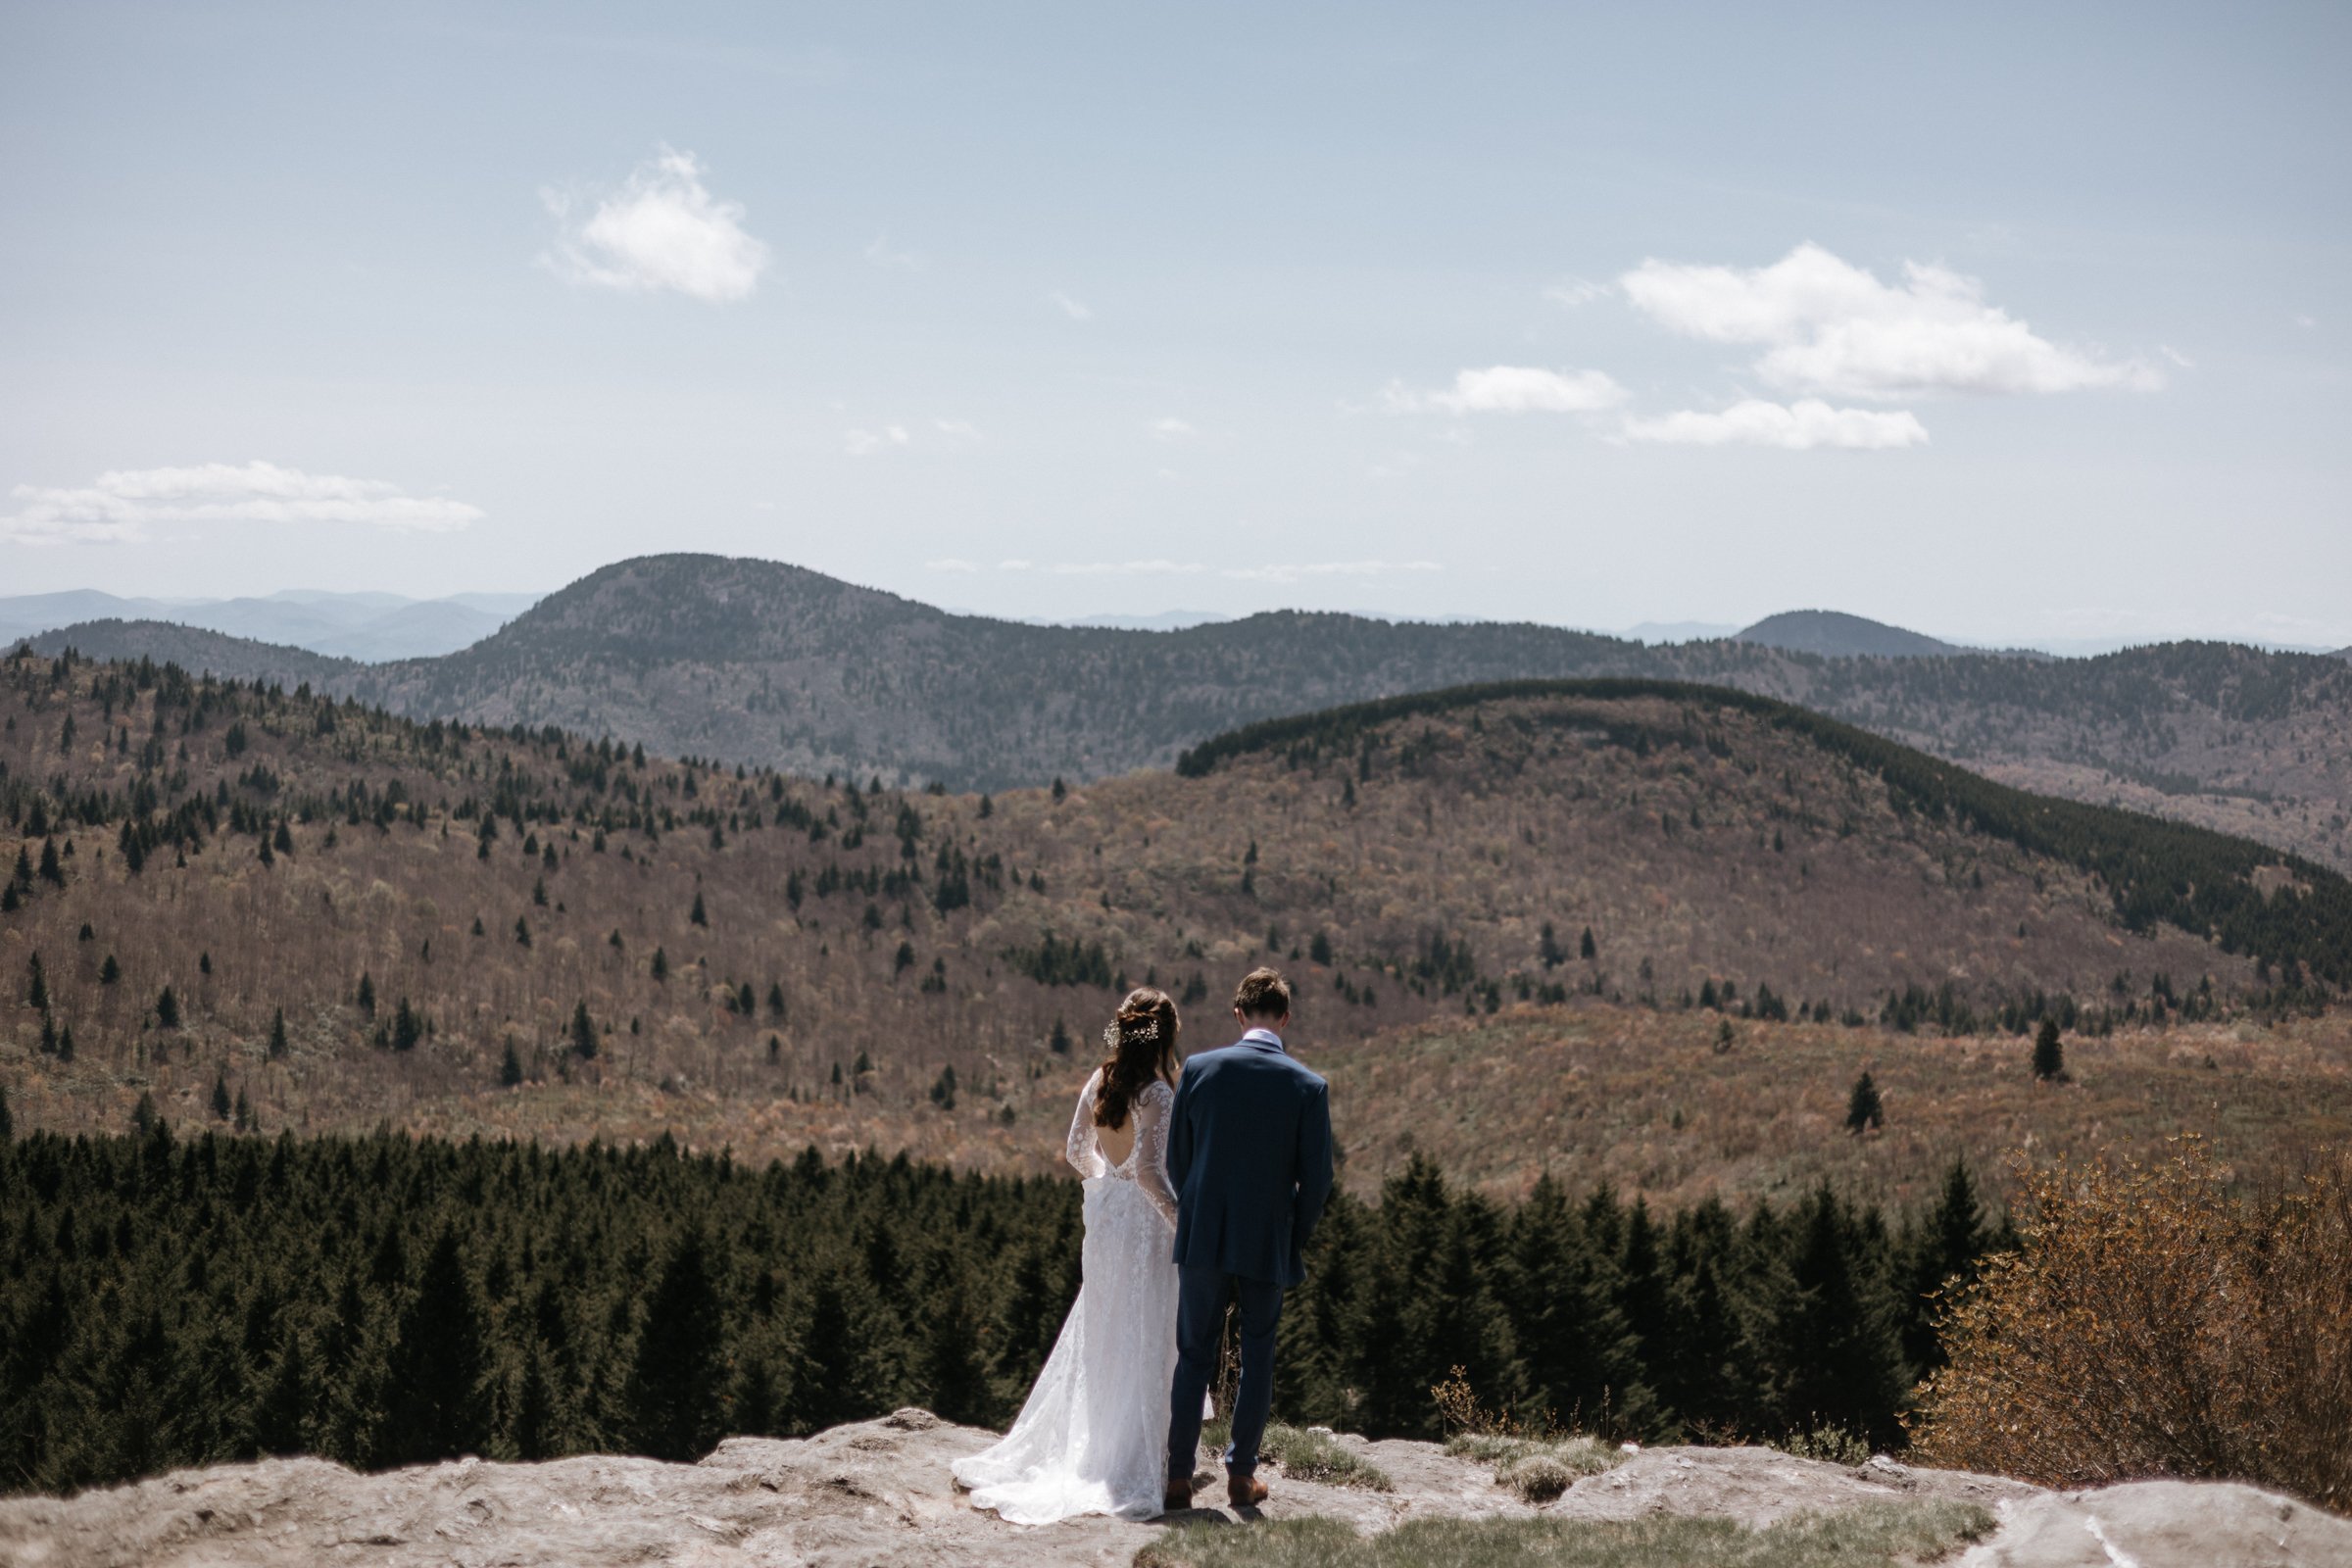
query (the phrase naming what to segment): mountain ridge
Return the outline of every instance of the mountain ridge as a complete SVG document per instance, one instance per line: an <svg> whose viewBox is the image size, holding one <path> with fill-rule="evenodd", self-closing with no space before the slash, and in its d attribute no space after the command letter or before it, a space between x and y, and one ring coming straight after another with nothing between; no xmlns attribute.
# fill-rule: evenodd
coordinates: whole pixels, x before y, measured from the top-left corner
<svg viewBox="0 0 2352 1568"><path fill-rule="evenodd" d="M454 656L343 668L141 626L78 627L35 639L35 647L210 661L223 672L302 681L413 715L602 732L662 752L791 769L994 790L1170 765L1181 751L1238 724L1386 696L1494 679L1633 677L1698 680L1795 702L2014 784L2082 801L2123 805L2254 838L2352 870L2352 682L2345 660L2188 642L2068 661L1965 651L1906 658L1834 657L1728 639L1661 647L1526 622L1445 626L1289 611L1167 631L1033 625L951 612L780 563L671 555L619 562L561 590L491 637Z"/></svg>

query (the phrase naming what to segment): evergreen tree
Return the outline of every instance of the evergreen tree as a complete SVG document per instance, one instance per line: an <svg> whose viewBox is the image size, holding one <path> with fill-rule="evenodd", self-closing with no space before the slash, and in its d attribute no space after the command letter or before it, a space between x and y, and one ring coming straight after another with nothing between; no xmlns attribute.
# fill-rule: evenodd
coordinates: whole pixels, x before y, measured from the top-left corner
<svg viewBox="0 0 2352 1568"><path fill-rule="evenodd" d="M1592 960L1596 958L1597 951L1595 939L1592 929L1589 925L1583 929L1580 945L1580 956L1585 959Z"/></svg>
<svg viewBox="0 0 2352 1568"><path fill-rule="evenodd" d="M369 974L365 970L359 980L355 1000L356 1006L364 1018L372 1020L375 1015L377 1001L376 992Z"/></svg>
<svg viewBox="0 0 2352 1568"><path fill-rule="evenodd" d="M100 984L110 986L119 982L122 976L122 969L115 956L110 952L102 961L99 972Z"/></svg>
<svg viewBox="0 0 2352 1568"><path fill-rule="evenodd" d="M286 820L280 817L272 843L276 853L283 855L293 855L295 847Z"/></svg>
<svg viewBox="0 0 2352 1568"><path fill-rule="evenodd" d="M491 1434L491 1401L485 1379L487 1364L484 1318L454 1229L445 1225L438 1233L413 1295L399 1318L397 1335L385 1359L383 1417L374 1436L373 1462L386 1466L439 1461L481 1451Z"/></svg>
<svg viewBox="0 0 2352 1568"><path fill-rule="evenodd" d="M1648 1405L1637 1341L1626 1321L1612 1287L1614 1268L1589 1245L1584 1225L1556 1179L1546 1174L1537 1184L1511 1220L1506 1290L1536 1420L1543 1410L1584 1430L1597 1430Z"/></svg>
<svg viewBox="0 0 2352 1568"><path fill-rule="evenodd" d="M157 1020L160 1027L168 1029L177 1029L181 1023L180 1009L172 989L168 983L159 994L156 1005Z"/></svg>
<svg viewBox="0 0 2352 1568"><path fill-rule="evenodd" d="M39 954L36 952L30 955L28 961L28 978L24 1004L37 1011L46 1012L50 1005L50 998L43 965Z"/></svg>
<svg viewBox="0 0 2352 1568"><path fill-rule="evenodd" d="M424 1030L422 1015L414 1010L406 998L402 998L396 1006L391 1035L391 1045L395 1051L408 1052L422 1040Z"/></svg>
<svg viewBox="0 0 2352 1568"><path fill-rule="evenodd" d="M288 1054L290 1047L282 1006L274 1009L268 1047L269 1056L273 1059L281 1059Z"/></svg>
<svg viewBox="0 0 2352 1568"><path fill-rule="evenodd" d="M594 1059L598 1050L598 1036L584 1000L576 1003L569 1028L569 1036L572 1049L583 1060Z"/></svg>
<svg viewBox="0 0 2352 1568"><path fill-rule="evenodd" d="M1885 1118L1882 1101L1869 1072L1864 1070L1855 1082L1850 1095L1844 1123L1849 1132L1859 1134L1867 1130L1883 1127Z"/></svg>
<svg viewBox="0 0 2352 1568"><path fill-rule="evenodd" d="M13 1118L9 1107L7 1094L5 1085L0 1085L0 1144L9 1143L13 1138Z"/></svg>
<svg viewBox="0 0 2352 1568"><path fill-rule="evenodd" d="M70 1062L74 1059L75 1050L72 1027L70 1024L60 1027L56 1054L61 1062Z"/></svg>
<svg viewBox="0 0 2352 1568"><path fill-rule="evenodd" d="M223 1072L217 1072L216 1081L211 1093L211 1106L217 1119L227 1120L232 1108L232 1102Z"/></svg>
<svg viewBox="0 0 2352 1568"><path fill-rule="evenodd" d="M698 889L688 917L691 924L708 928L709 922L703 897Z"/></svg>
<svg viewBox="0 0 2352 1568"><path fill-rule="evenodd" d="M535 1338L527 1344L515 1397L512 1436L517 1457L528 1462L554 1457L557 1452L557 1425L556 1395L545 1353Z"/></svg>
<svg viewBox="0 0 2352 1568"><path fill-rule="evenodd" d="M658 983L665 982L669 972L669 967L664 949L658 946L651 961L651 978Z"/></svg>
<svg viewBox="0 0 2352 1568"><path fill-rule="evenodd" d="M1904 1351L1916 1375L1923 1376L1945 1363L1935 1322L1949 1293L1973 1283L1990 1247L1976 1188L1964 1159L1956 1159L1948 1169L1937 1203L1919 1228L1908 1249L1908 1278L1900 1324Z"/></svg>
<svg viewBox="0 0 2352 1568"><path fill-rule="evenodd" d="M779 1020L783 1019L787 1012L786 999L780 982L771 982L766 998L767 1010L772 1017Z"/></svg>
<svg viewBox="0 0 2352 1568"><path fill-rule="evenodd" d="M53 839L45 838L38 870L39 877L60 888L65 886L65 877L57 847Z"/></svg>
<svg viewBox="0 0 2352 1568"><path fill-rule="evenodd" d="M2033 1053L2032 1067L2034 1078L2041 1081L2064 1080L2066 1076L2059 1024L2055 1017L2044 1016L2038 1028Z"/></svg>
<svg viewBox="0 0 2352 1568"><path fill-rule="evenodd" d="M710 1243L699 1225L688 1225L672 1247L650 1298L624 1394L629 1436L635 1451L672 1460L692 1461L708 1453L723 1433L727 1410L725 1367L722 1355L724 1316L710 1254Z"/></svg>
<svg viewBox="0 0 2352 1568"><path fill-rule="evenodd" d="M1559 945L1553 923L1547 919L1542 925L1539 944L1539 958L1546 970L1558 967L1565 959L1565 954Z"/></svg>
<svg viewBox="0 0 2352 1568"><path fill-rule="evenodd" d="M308 1451L311 1443L313 1381L298 1333L287 1333L252 1413L252 1437L257 1451L270 1455L292 1455Z"/></svg>
<svg viewBox="0 0 2352 1568"><path fill-rule="evenodd" d="M1063 1017L1056 1015L1049 1042L1050 1049L1055 1055L1067 1055L1073 1048L1073 1042Z"/></svg>
<svg viewBox="0 0 2352 1568"><path fill-rule="evenodd" d="M532 945L532 935L526 916L518 915L514 930L514 940L517 945L527 949Z"/></svg>
<svg viewBox="0 0 2352 1568"><path fill-rule="evenodd" d="M512 1088L519 1085L523 1080L523 1070L511 1036L506 1042L499 1074L499 1082L504 1087Z"/></svg>
<svg viewBox="0 0 2352 1568"><path fill-rule="evenodd" d="M1903 1378L1899 1349L1888 1328L1884 1289L1861 1249L1850 1214L1824 1183L1800 1207L1790 1269L1790 1291L1778 1325L1787 1371L1781 1418L1790 1430L1839 1429L1878 1445L1893 1442L1899 1434L1893 1416Z"/></svg>

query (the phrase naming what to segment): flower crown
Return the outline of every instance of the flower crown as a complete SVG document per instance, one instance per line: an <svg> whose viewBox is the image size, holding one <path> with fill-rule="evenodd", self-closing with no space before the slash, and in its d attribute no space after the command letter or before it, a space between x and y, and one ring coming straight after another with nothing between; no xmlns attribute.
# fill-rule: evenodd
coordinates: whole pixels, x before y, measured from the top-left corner
<svg viewBox="0 0 2352 1568"><path fill-rule="evenodd" d="M1118 1050L1124 1037L1147 1043L1155 1042L1160 1037L1160 1022L1155 1016L1135 1024L1131 1032L1122 1026L1121 1020L1115 1018L1103 1029L1102 1038L1105 1049L1114 1053Z"/></svg>

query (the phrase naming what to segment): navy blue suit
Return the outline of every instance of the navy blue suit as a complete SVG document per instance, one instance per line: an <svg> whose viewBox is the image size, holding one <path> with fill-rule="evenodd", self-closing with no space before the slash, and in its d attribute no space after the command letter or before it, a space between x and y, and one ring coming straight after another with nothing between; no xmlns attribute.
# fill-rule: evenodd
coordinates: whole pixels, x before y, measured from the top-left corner
<svg viewBox="0 0 2352 1568"><path fill-rule="evenodd" d="M1271 1402L1273 1351L1283 1291L1304 1279L1303 1250L1321 1215L1334 1180L1326 1081L1290 1058L1270 1031L1253 1030L1237 1044L1194 1056L1185 1063L1170 1119L1166 1162L1179 1206L1173 1258L1179 1267L1178 1362L1171 1391L1170 1477L1188 1479L1198 1443L1202 1397L1214 1372L1227 1294L1239 1298L1242 1368L1226 1463L1233 1476L1251 1475Z"/></svg>

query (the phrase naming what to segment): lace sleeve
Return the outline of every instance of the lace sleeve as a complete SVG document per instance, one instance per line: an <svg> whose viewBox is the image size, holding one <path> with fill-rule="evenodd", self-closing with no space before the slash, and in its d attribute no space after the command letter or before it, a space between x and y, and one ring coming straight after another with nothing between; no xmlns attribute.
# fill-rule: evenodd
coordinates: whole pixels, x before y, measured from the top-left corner
<svg viewBox="0 0 2352 1568"><path fill-rule="evenodd" d="M1100 1154L1094 1122L1097 1095L1102 1075L1099 1069L1088 1081L1080 1095L1065 1146L1065 1157L1082 1179L1092 1179L1107 1174L1107 1164Z"/></svg>
<svg viewBox="0 0 2352 1568"><path fill-rule="evenodd" d="M1133 1108L1139 1151L1135 1165L1135 1180L1145 1195L1172 1230L1177 1223L1177 1201L1166 1167L1166 1149L1174 1093L1166 1083L1155 1080L1138 1097Z"/></svg>

